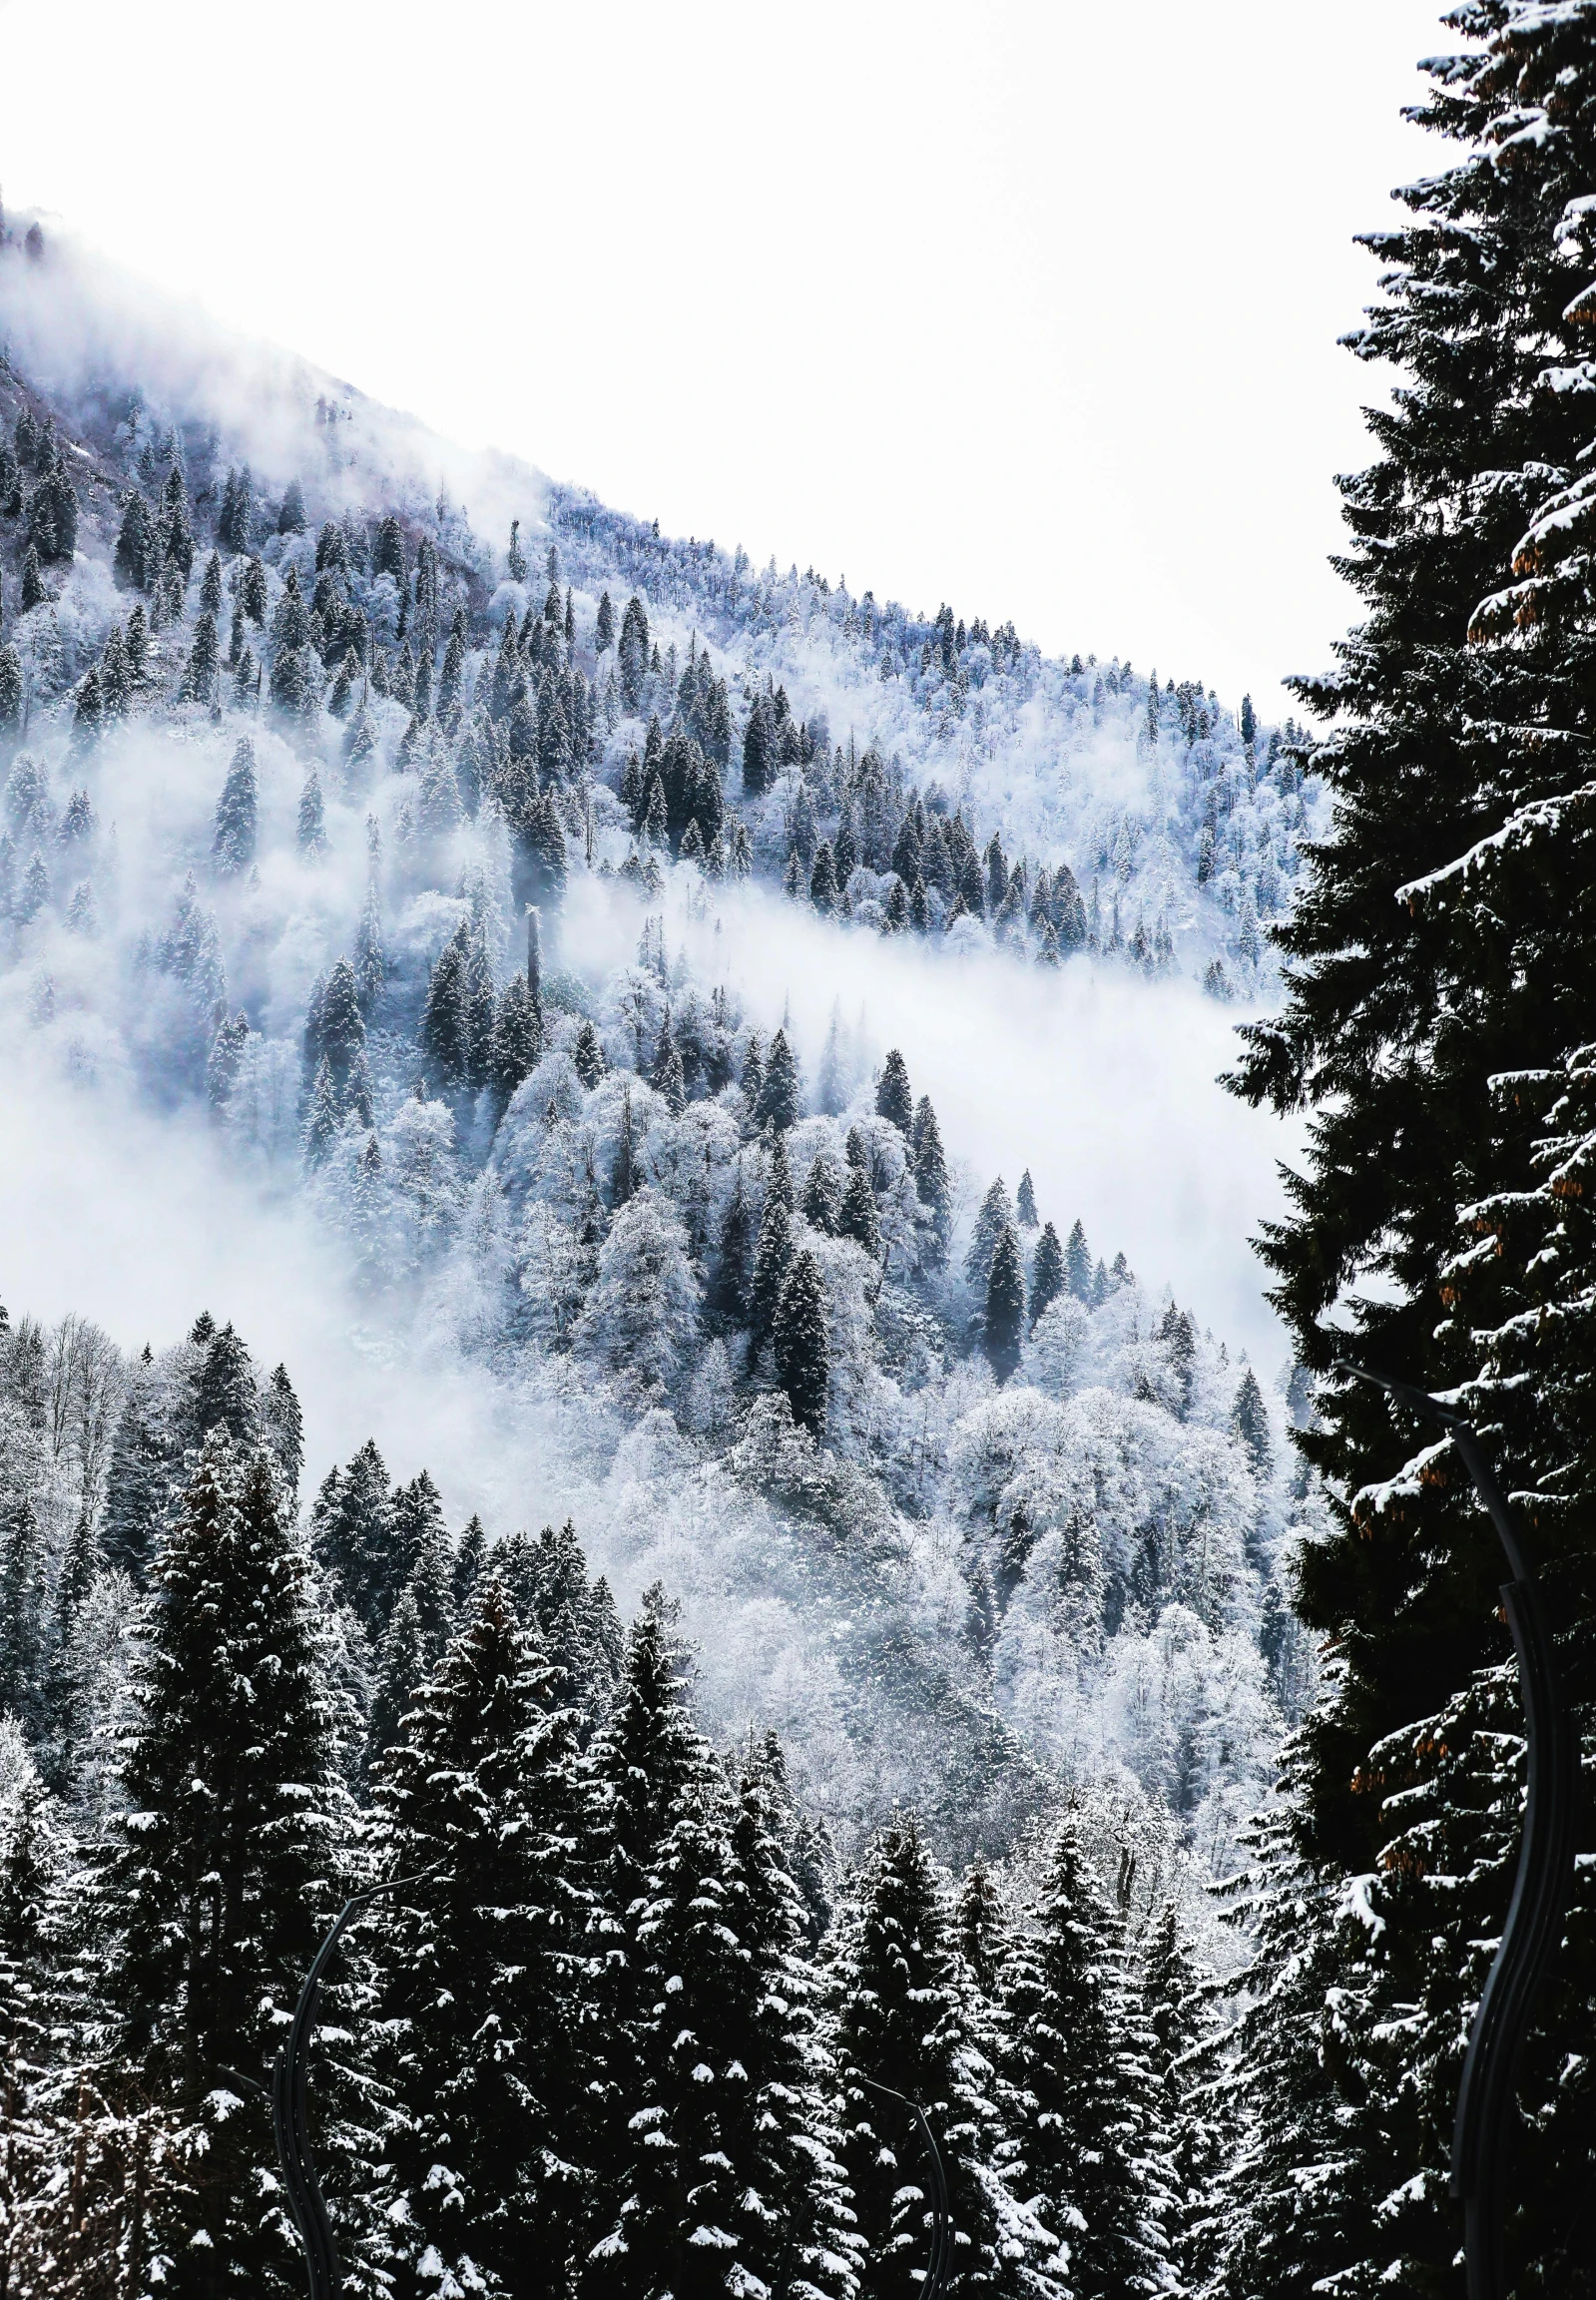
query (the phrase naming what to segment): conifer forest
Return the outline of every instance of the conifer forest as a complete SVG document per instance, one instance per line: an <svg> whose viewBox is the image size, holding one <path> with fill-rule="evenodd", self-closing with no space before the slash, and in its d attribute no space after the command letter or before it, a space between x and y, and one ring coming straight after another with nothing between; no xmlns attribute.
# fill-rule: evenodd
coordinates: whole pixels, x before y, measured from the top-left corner
<svg viewBox="0 0 1596 2300"><path fill-rule="evenodd" d="M1452 1438L1349 1364L1442 1397L1480 1433L1535 1562L1577 1750L1573 1874L1513 2080L1502 2292L1596 2297L1596 0L1463 0L1426 83L1430 168L1368 237L1371 302L1347 349L1399 378L1339 496L1361 619L1282 716L1126 659L1047 655L969 600L929 612L625 514L501 454L464 455L345 383L166 304L27 212L0 219L0 1034L7 1089L73 1177L98 1174L216 1258L183 1315L121 1330L0 1290L0 2300L263 2300L307 2289L272 2129L271 2076L315 1950L345 1903L369 1891L320 1987L307 2115L345 2292L365 2300L910 2300L929 2289L932 2133L948 2187L950 2300L1464 2300L1452 2119L1471 2025L1507 1915L1526 1802L1526 1732L1498 1546ZM1041 1129L996 1167L953 1041L1088 995L1111 1016L1157 1007L1224 1052L1226 1110L1290 1126L1283 1198L1250 1220L1283 1365L1055 1188L1060 1144ZM1119 1089L1084 1061L1060 1086L1081 1140ZM306 1304L296 1357L263 1339L271 1287ZM351 1400L399 1401L382 1440Z"/></svg>

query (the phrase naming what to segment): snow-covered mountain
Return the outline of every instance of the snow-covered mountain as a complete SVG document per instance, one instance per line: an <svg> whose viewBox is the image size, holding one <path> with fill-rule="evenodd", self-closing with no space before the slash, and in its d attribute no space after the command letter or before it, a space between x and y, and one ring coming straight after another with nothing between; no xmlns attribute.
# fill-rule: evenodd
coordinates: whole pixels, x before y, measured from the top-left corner
<svg viewBox="0 0 1596 2300"><path fill-rule="evenodd" d="M1251 1204L1270 1144L1213 1094L1234 998L1270 995L1259 925L1285 903L1320 802L1289 740L1192 683L1158 686L1123 664L1053 660L973 613L929 615L627 517L503 457L464 454L342 384L160 304L74 249L12 231L0 253L4 1033L36 1120L24 1170L82 1165L79 1211L47 1245L68 1266L110 1202L113 1268L148 1227L158 1264L298 1366L315 1482L374 1428L407 1474L429 1459L454 1522L569 1515L627 1611L660 1579L686 1607L708 1717L724 1732L779 1728L803 1794L846 1843L896 1799L913 1798L951 1851L996 1850L1066 1783L1102 1779L1220 1868L1306 1682L1282 1590L1293 1530L1314 1507L1286 1457L1287 1400L1117 1248L1124 1236L1202 1260L1202 1217L1233 1164ZM171 1381L123 1371L125 1431L90 1482L133 1570L152 1534L117 1465L175 1444ZM1087 1234L1060 1192L1084 1174L1120 1238ZM76 1518L51 1502L53 1574ZM173 1343L199 1299L150 1337Z"/></svg>

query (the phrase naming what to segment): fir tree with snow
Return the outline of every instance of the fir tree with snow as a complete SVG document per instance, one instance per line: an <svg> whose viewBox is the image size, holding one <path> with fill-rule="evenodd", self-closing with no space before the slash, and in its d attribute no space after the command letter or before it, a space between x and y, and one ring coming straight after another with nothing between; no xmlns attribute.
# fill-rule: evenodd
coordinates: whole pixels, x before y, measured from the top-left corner
<svg viewBox="0 0 1596 2300"><path fill-rule="evenodd" d="M216 813L212 855L218 871L225 875L235 875L248 870L255 861L258 837L259 804L254 743L246 736L238 742Z"/></svg>
<svg viewBox="0 0 1596 2300"><path fill-rule="evenodd" d="M348 1831L339 1707L331 1694L312 1568L283 1514L269 1455L240 1450L221 1428L207 1441L153 1569L153 1590L140 1617L132 1700L120 1756L129 1808L116 1819L84 1912L103 1965L118 2061L186 2127L189 2170L176 2224L159 2231L160 2249L202 2256L210 2281L291 2288L295 2251L264 2166L260 2132L233 2088L235 2069L263 2083L325 1920L329 1882Z"/></svg>
<svg viewBox="0 0 1596 2300"><path fill-rule="evenodd" d="M829 1348L825 1286L816 1256L805 1249L795 1254L783 1280L772 1323L772 1340L777 1379L791 1406L795 1423L818 1438L824 1431L829 1380Z"/></svg>

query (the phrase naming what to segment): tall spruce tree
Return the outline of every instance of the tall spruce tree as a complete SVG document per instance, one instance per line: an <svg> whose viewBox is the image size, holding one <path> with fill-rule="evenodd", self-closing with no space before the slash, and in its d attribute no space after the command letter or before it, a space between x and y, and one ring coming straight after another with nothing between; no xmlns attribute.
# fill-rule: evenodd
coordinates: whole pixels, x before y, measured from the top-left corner
<svg viewBox="0 0 1596 2300"><path fill-rule="evenodd" d="M773 1323L772 1340L777 1379L790 1404L795 1422L818 1439L824 1433L828 1397L830 1357L825 1283L815 1254L804 1250L795 1254L781 1288Z"/></svg>
<svg viewBox="0 0 1596 2300"><path fill-rule="evenodd" d="M1054 2233L1068 2241L1069 2284L1079 2300L1120 2300L1121 2295L1158 2291L1162 2282L1157 2231L1150 2218L1142 2163L1144 2105L1126 2047L1118 1918L1090 1869L1075 1816L1066 1816L1051 1848L1036 1905L1016 1934L1001 1981L1007 2034L1002 2069L1013 2105L1017 2154L1013 2177Z"/></svg>
<svg viewBox="0 0 1596 2300"><path fill-rule="evenodd" d="M1065 1292L1066 1284L1066 1266L1064 1252L1059 1243L1054 1225L1050 1221L1042 1229L1033 1254L1029 1299L1030 1323L1033 1327L1044 1311Z"/></svg>
<svg viewBox="0 0 1596 2300"><path fill-rule="evenodd" d="M878 1211L867 1165L849 1162L836 1225L838 1234L852 1240L873 1262L881 1259L882 1235Z"/></svg>
<svg viewBox="0 0 1596 2300"><path fill-rule="evenodd" d="M793 1255L792 1223L787 1199L778 1188L768 1188L756 1247L750 1291L750 1318L756 1350L771 1335Z"/></svg>
<svg viewBox="0 0 1596 2300"><path fill-rule="evenodd" d="M989 1187L978 1210L964 1264L965 1275L970 1285L984 1294L999 1241L1006 1232L1013 1232L1015 1224L1014 1206L1002 1178L998 1176Z"/></svg>
<svg viewBox="0 0 1596 2300"><path fill-rule="evenodd" d="M392 1516L392 1498L386 1468L373 1440L368 1439L342 1471L332 1467L321 1485L311 1511L311 1537L318 1557L334 1576L341 1595L373 1636L380 1636L402 1583L401 1562Z"/></svg>
<svg viewBox="0 0 1596 2300"><path fill-rule="evenodd" d="M772 1126L779 1134L796 1123L802 1113L802 1097L797 1062L785 1029L777 1029L767 1056L754 1114L760 1127Z"/></svg>
<svg viewBox="0 0 1596 2300"><path fill-rule="evenodd" d="M383 1875L414 1876L441 1862L443 1870L384 1911L378 1953L377 2061L391 2100L382 2135L383 2169L375 2186L371 2250L404 2295L437 2290L443 2278L460 2288L559 2300L570 2292L586 2201L581 2149L588 2040L582 2032L591 1910L575 1715L492 1571L478 1583L465 1624L420 1695L409 1744L392 1750L378 1789L374 1850Z"/></svg>
<svg viewBox="0 0 1596 2300"><path fill-rule="evenodd" d="M952 2227L952 2289L968 2294L1050 2290L1047 2262L1057 2254L1033 2215L1017 2204L996 2169L1005 2138L994 2067L968 2029L965 1972L958 1954L946 1889L912 1815L883 1828L868 1847L831 1947L832 2038L842 2105L841 2158L847 2174L863 2253L858 2287L865 2300L906 2300L920 2289L929 2252L931 2175L912 2114L871 2086L884 2086L922 2107L936 2137L947 2179Z"/></svg>
<svg viewBox="0 0 1596 2300"><path fill-rule="evenodd" d="M1025 1285L1022 1256L1016 1232L1006 1225L999 1237L988 1269L982 1337L983 1350L999 1384L1007 1381L1017 1371L1025 1328Z"/></svg>
<svg viewBox="0 0 1596 2300"><path fill-rule="evenodd" d="M536 1067L542 1055L541 1013L529 992L525 977L519 973L512 975L495 1012L488 1062L490 1080L501 1103L507 1104L517 1088Z"/></svg>
<svg viewBox="0 0 1596 2300"><path fill-rule="evenodd" d="M913 1171L917 1194L929 1217L929 1238L923 1256L932 1268L941 1268L946 1262L951 1238L953 1209L951 1184L934 1109L928 1097L922 1096L916 1108L913 1137Z"/></svg>
<svg viewBox="0 0 1596 2300"><path fill-rule="evenodd" d="M213 856L218 870L228 876L248 870L256 857L259 806L254 743L247 736L239 741L216 811Z"/></svg>
<svg viewBox="0 0 1596 2300"><path fill-rule="evenodd" d="M887 1054L876 1088L875 1104L877 1113L895 1125L906 1139L912 1134L914 1121L914 1105L905 1062L898 1049L893 1048Z"/></svg>
<svg viewBox="0 0 1596 2300"><path fill-rule="evenodd" d="M229 1321L210 1338L195 1386L195 1426L202 1438L216 1428L225 1428L238 1445L247 1446L255 1442L260 1435L261 1412L255 1368L247 1347Z"/></svg>
<svg viewBox="0 0 1596 2300"><path fill-rule="evenodd" d="M758 1783L745 1780L738 1802L714 1779L688 1785L674 1803L634 1921L640 1990L627 2149L610 2179L613 2220L590 2254L589 2288L650 2296L744 2296L754 2290L848 2291L847 2240L809 2054L803 1983L794 1951L799 1935L799 1903Z"/></svg>
<svg viewBox="0 0 1596 2300"><path fill-rule="evenodd" d="M103 1966L118 2057L145 2091L166 2102L189 2134L187 2187L179 2224L161 2229L159 2250L174 2262L172 2289L197 2295L295 2289L300 2270L272 2177L261 2115L240 2101L231 2071L264 2081L337 1889L333 1878L351 1825L341 1784L342 1726L320 1627L312 1567L284 1514L269 1454L242 1452L220 1427L207 1440L159 1554L139 1626L130 1714L120 1741L123 1794L86 1914Z"/></svg>
<svg viewBox="0 0 1596 2300"><path fill-rule="evenodd" d="M1090 1306L1093 1300L1093 1264L1083 1224L1078 1217L1073 1225L1064 1249L1065 1269L1065 1284L1070 1294L1084 1305Z"/></svg>
<svg viewBox="0 0 1596 2300"><path fill-rule="evenodd" d="M1285 1011L1251 1027L1238 1087L1254 1101L1313 1113L1308 1161L1264 1247L1300 1361L1321 1378L1346 1356L1430 1390L1464 1391L1486 1374L1477 1409L1513 1487L1547 1492L1529 1511L1564 1626L1562 1669L1579 1703L1596 1689L1581 1511L1581 1457L1547 1437L1561 1408L1555 1341L1516 1405L1483 1365L1479 1336L1547 1325L1522 1262L1504 1247L1507 1206L1535 1190L1539 1097L1512 1084L1546 1076L1588 1035L1579 990L1590 942L1587 869L1570 867L1591 740L1578 611L1585 573L1564 594L1559 534L1575 540L1577 507L1534 533L1549 488L1572 481L1590 429L1584 394L1564 387L1588 356L1590 251L1577 221L1596 175L1592 10L1486 0L1450 19L1477 44L1430 67L1435 90L1416 117L1463 152L1404 194L1408 219L1373 237L1386 294L1353 344L1402 372L1393 406L1370 415L1378 460L1341 483L1352 546L1343 563L1368 606L1331 675L1301 690L1336 727L1317 755L1334 810L1295 912L1276 934L1290 967ZM1321 1380L1319 1424L1296 1440L1328 1480L1331 1528L1301 1553L1298 1602L1309 1628L1333 1641L1337 1668L1306 1730L1294 1818L1298 1848L1326 1881L1370 1877L1371 1934L1340 1992L1332 2105L1348 2225L1312 2238L1330 2273L1412 2289L1445 2287L1457 2245L1456 2211L1445 2193L1459 2048L1507 1903L1517 1791L1499 1763L1505 1635L1498 1613L1499 1556L1458 1465L1426 1429L1372 1388ZM1536 2148L1519 2147L1507 2244L1519 2288L1576 2290L1567 2232L1591 2173L1591 2139L1558 2076L1578 2030L1551 2031L1590 1996L1590 1919L1570 1924L1519 2085ZM1330 1897L1313 1903L1322 1932L1289 1945L1300 1966L1333 1975L1345 1949ZM1459 1210L1474 1230L1472 1259L1458 1270ZM1297 2179L1277 2128L1271 2175ZM1278 1986L1266 1943L1265 2000Z"/></svg>
<svg viewBox="0 0 1596 2300"><path fill-rule="evenodd" d="M685 1660L660 1591L655 1589L631 1629L613 1705L590 1746L589 1768L593 1789L594 1883L606 1907L609 1944L591 1983L594 2062L589 2079L590 2135L588 2160L596 2177L590 2230L593 2244L611 2246L593 2265L600 2285L608 2289L616 2244L625 2245L624 2210L633 2185L633 2117L641 2111L637 2082L640 2039L653 2022L657 1995L646 1944L638 1940L661 1854L676 1821L710 1786L714 1761L689 1712L683 1680Z"/></svg>
<svg viewBox="0 0 1596 2300"><path fill-rule="evenodd" d="M705 1304L712 1317L726 1327L743 1325L748 1313L750 1278L750 1259L754 1244L753 1212L744 1186L741 1159L723 1215L716 1254Z"/></svg>

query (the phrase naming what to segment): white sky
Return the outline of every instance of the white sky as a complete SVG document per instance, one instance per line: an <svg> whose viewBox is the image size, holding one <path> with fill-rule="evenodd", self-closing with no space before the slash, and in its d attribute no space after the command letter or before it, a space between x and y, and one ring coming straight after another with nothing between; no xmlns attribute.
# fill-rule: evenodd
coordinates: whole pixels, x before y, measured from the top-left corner
<svg viewBox="0 0 1596 2300"><path fill-rule="evenodd" d="M758 8L682 0L588 8L506 0L274 0L269 11L199 0L0 0L0 72L9 91L0 181L9 207L47 207L128 267L297 350L469 444L497 442L643 516L933 609L942 598L1057 649L1117 653L1283 712L1279 676L1321 664L1354 607L1325 562L1339 538L1331 473L1365 459L1358 405L1380 387L1335 341L1371 294L1375 268L1350 235L1388 221L1390 186L1441 166L1444 154L1396 118L1418 89L1413 60L1448 46L1433 0L1208 0L1113 6L1058 0Z"/></svg>

